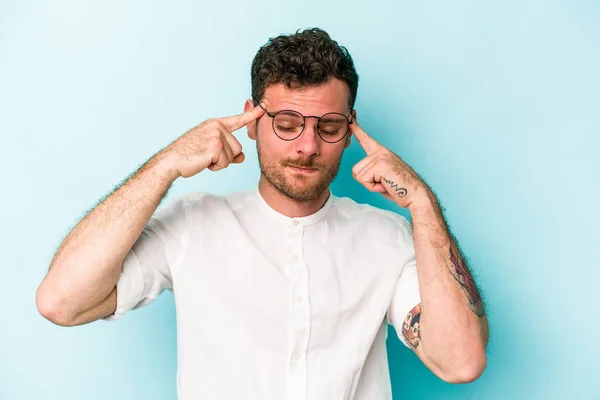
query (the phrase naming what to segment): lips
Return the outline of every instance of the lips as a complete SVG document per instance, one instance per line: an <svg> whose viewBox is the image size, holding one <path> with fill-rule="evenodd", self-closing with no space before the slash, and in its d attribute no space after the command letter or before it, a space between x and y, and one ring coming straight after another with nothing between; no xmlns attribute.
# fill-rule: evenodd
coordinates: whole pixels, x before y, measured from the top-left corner
<svg viewBox="0 0 600 400"><path fill-rule="evenodd" d="M318 170L317 168L313 168L301 167L293 165L288 165L288 166L303 172L313 172Z"/></svg>

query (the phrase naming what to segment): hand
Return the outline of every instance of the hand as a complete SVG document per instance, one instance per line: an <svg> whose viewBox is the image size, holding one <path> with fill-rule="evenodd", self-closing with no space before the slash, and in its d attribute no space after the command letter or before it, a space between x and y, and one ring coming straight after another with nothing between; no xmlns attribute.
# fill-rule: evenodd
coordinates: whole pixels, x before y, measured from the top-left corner
<svg viewBox="0 0 600 400"><path fill-rule="evenodd" d="M370 191L380 193L388 199L394 201L401 207L408 208L415 199L427 193L428 187L418 174L397 155L377 142L364 131L355 120L350 126L352 133L368 155L353 167L352 172L355 179Z"/></svg>
<svg viewBox="0 0 600 400"><path fill-rule="evenodd" d="M244 113L229 117L208 119L185 133L164 149L173 160L173 167L181 177L187 178L197 174L206 168L212 171L217 171L228 167L230 163L241 163L245 158L241 145L232 133L263 115L265 111L260 107L256 107Z"/></svg>

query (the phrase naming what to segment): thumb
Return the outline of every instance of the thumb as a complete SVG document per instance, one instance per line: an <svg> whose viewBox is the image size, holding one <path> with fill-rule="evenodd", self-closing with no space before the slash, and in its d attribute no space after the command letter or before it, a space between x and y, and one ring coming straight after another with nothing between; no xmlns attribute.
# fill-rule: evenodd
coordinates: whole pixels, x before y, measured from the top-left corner
<svg viewBox="0 0 600 400"><path fill-rule="evenodd" d="M233 158L232 163L242 163L245 159L245 154L242 152L241 152Z"/></svg>

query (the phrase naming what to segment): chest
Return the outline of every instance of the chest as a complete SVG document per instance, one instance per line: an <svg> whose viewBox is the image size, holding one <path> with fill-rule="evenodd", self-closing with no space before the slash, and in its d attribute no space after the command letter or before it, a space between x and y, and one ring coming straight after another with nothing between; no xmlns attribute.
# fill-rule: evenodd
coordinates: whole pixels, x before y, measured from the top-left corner
<svg viewBox="0 0 600 400"><path fill-rule="evenodd" d="M313 341L325 343L335 339L342 329L366 325L379 326L390 302L402 266L396 261L401 259L400 249L385 241L368 241L359 234L342 236L328 227L311 229L299 225L261 234L242 228L228 230L228 235L192 235L183 262L174 275L174 293L177 304L179 323L195 326L200 333L218 327L232 327L245 333L243 340L252 341L254 345L264 342L272 346L277 343L284 348L287 344L289 330L295 327L310 329Z"/></svg>

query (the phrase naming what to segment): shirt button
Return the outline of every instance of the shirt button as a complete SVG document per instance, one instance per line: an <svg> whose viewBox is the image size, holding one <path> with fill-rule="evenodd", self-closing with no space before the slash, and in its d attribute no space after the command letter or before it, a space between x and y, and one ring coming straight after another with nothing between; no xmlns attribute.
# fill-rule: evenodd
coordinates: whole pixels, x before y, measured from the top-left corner
<svg viewBox="0 0 600 400"><path fill-rule="evenodd" d="M291 223L293 226L297 226L299 223L298 221L294 219L294 220L291 221Z"/></svg>
<svg viewBox="0 0 600 400"><path fill-rule="evenodd" d="M295 351L292 355L292 361L298 361L299 357L299 354L296 352Z"/></svg>
<svg viewBox="0 0 600 400"><path fill-rule="evenodd" d="M298 303L302 303L303 302L303 298L302 296L298 296L296 299L296 300Z"/></svg>
<svg viewBox="0 0 600 400"><path fill-rule="evenodd" d="M297 261L298 260L298 256L295 254L293 254L292 253L291 258L293 261Z"/></svg>

